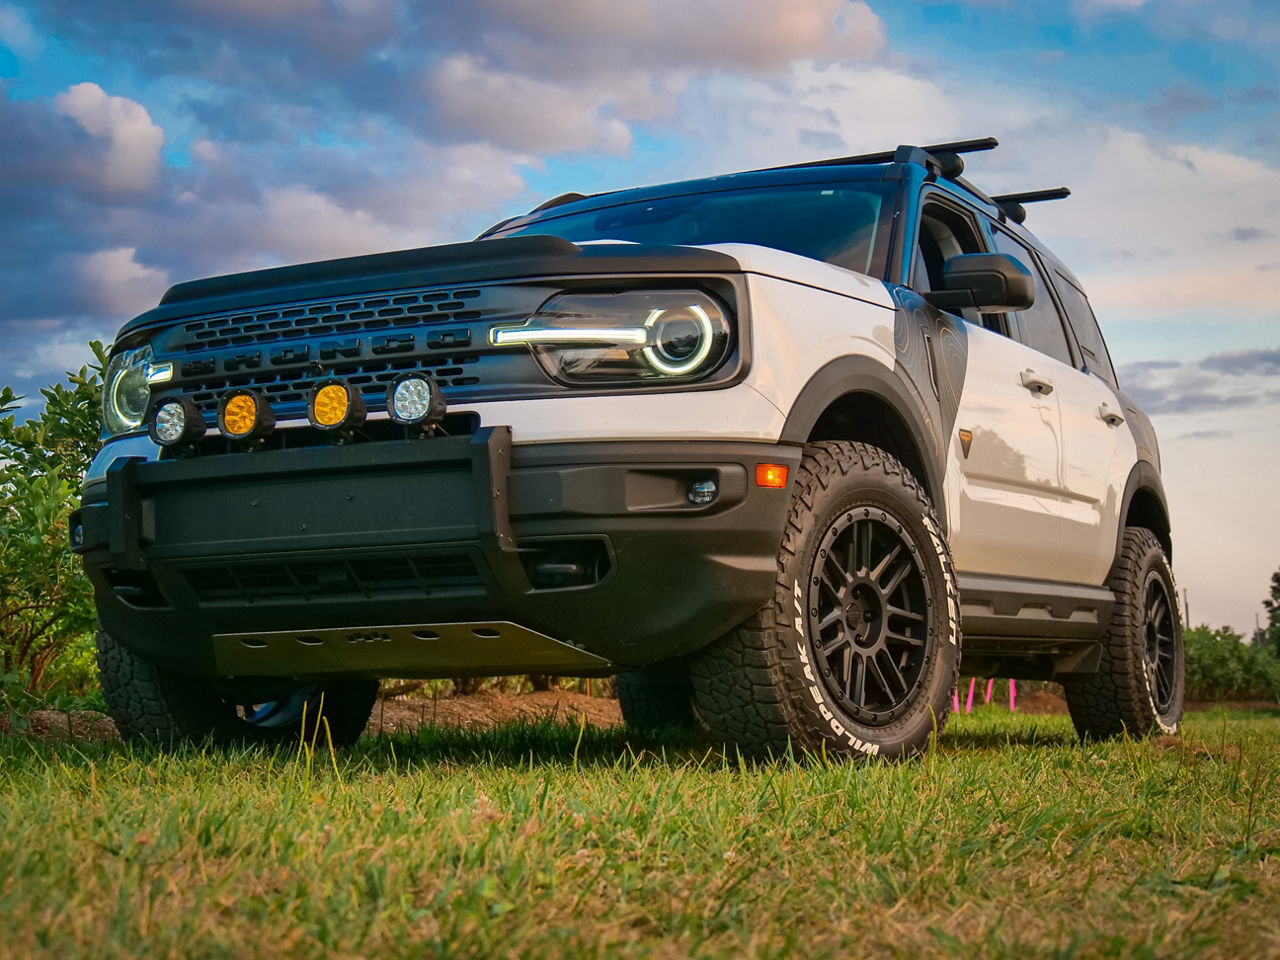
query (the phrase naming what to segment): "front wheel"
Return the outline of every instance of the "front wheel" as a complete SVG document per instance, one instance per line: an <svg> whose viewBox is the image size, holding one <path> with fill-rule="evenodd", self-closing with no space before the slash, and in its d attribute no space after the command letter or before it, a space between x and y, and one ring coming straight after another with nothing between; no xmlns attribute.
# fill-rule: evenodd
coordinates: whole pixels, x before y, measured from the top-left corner
<svg viewBox="0 0 1280 960"><path fill-rule="evenodd" d="M354 743L365 728L378 692L378 681L367 679L340 679L308 684L284 684L268 699L254 698L255 702L241 703L240 698L220 696L209 680L165 670L146 661L101 629L97 635L97 655L100 679L108 709L123 739L166 744L212 739L215 743L296 743L300 738L325 744L327 736L336 747Z"/></svg>
<svg viewBox="0 0 1280 960"><path fill-rule="evenodd" d="M1143 527L1126 527L1119 557L1109 585L1117 598L1105 640L1098 672L1063 682L1073 723L1081 739L1103 739L1128 733L1131 737L1178 733L1184 705L1185 667L1182 624L1173 577L1164 549L1154 533Z"/></svg>
<svg viewBox="0 0 1280 960"><path fill-rule="evenodd" d="M780 547L775 595L753 618L688 661L699 714L713 733L750 754L782 753L791 748L841 755L907 756L925 751L931 736L945 725L958 672L960 649L957 591L949 551L929 500L916 478L888 453L870 444L834 441L809 445L796 474L791 510Z"/></svg>

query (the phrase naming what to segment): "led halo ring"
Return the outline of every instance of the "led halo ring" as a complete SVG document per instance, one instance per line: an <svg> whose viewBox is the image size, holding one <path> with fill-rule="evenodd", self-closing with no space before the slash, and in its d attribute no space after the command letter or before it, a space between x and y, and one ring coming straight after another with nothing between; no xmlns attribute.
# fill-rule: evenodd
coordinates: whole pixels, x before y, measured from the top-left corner
<svg viewBox="0 0 1280 960"><path fill-rule="evenodd" d="M697 349L688 357L673 361L660 350L658 342L652 342L643 348L643 354L649 364L662 373L672 376L678 376L690 373L697 369L709 356L713 346L714 332L712 323L706 311L699 304L691 304L682 308L692 314L699 332L699 341ZM655 325L672 308L654 308L649 314L643 325L651 331L651 335L656 332Z"/></svg>
<svg viewBox="0 0 1280 960"><path fill-rule="evenodd" d="M266 435L275 427L275 415L263 397L254 391L242 388L229 391L223 396L219 406L217 421L219 431L228 439L239 441L253 440Z"/></svg>
<svg viewBox="0 0 1280 960"><path fill-rule="evenodd" d="M398 377L389 385L386 396L386 407L388 414L393 421L405 426L434 426L442 420L446 407L446 403L437 383L431 375L411 371Z"/></svg>
<svg viewBox="0 0 1280 960"><path fill-rule="evenodd" d="M313 427L322 431L353 430L362 426L366 418L366 406L358 389L345 381L338 379L329 379L316 383L308 399L307 412L308 420Z"/></svg>
<svg viewBox="0 0 1280 960"><path fill-rule="evenodd" d="M149 436L156 445L167 447L194 443L205 437L207 426L200 408L190 396L170 395L157 398L153 403L146 419Z"/></svg>

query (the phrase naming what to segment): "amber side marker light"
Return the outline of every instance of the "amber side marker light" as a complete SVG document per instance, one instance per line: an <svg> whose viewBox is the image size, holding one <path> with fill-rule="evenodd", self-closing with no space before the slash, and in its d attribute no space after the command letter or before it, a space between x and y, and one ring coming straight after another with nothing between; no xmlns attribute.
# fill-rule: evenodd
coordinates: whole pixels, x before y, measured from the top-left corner
<svg viewBox="0 0 1280 960"><path fill-rule="evenodd" d="M265 435L274 427L275 419L273 412L262 397L250 390L233 390L225 395L220 404L218 414L218 428L225 437L234 440L251 440Z"/></svg>
<svg viewBox="0 0 1280 960"><path fill-rule="evenodd" d="M358 390L346 382L334 380L318 384L312 392L308 404L308 419L313 426L322 430L356 429L365 423L366 408Z"/></svg>
<svg viewBox="0 0 1280 960"><path fill-rule="evenodd" d="M755 481L757 486L767 488L785 488L787 484L789 469L787 465L764 463L760 463L756 465Z"/></svg>

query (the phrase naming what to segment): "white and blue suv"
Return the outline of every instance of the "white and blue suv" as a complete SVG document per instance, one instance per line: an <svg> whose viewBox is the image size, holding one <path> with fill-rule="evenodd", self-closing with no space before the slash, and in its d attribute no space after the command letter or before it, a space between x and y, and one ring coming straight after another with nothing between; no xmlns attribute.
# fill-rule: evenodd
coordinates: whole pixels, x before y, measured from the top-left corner
<svg viewBox="0 0 1280 960"><path fill-rule="evenodd" d="M921 147L589 196L566 194L467 243L259 271L180 284L119 332L104 383L104 443L89 473L71 536L96 589L102 686L122 733L149 739L298 737L323 716L335 741L350 742L364 729L380 677L459 677L516 673L616 675L624 717L636 727L697 722L748 753L801 749L895 757L921 751L946 720L962 659L966 673L1060 680L1082 737L1177 731L1183 703L1183 650L1157 444L1150 422L1121 390L1081 282L1022 226L1027 202L1065 195L1065 189L991 198L964 180L961 154L994 146L990 139Z"/></svg>

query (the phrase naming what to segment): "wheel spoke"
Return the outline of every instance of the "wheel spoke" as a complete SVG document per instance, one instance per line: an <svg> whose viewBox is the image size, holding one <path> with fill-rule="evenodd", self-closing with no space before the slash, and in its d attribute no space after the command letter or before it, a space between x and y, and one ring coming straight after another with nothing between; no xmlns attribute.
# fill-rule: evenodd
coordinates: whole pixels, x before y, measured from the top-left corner
<svg viewBox="0 0 1280 960"><path fill-rule="evenodd" d="M902 549L902 545L900 541L887 553L869 574L870 579L878 583L888 567L899 554Z"/></svg>
<svg viewBox="0 0 1280 960"><path fill-rule="evenodd" d="M856 575L864 576L869 569L871 560L872 538L873 531L871 522L865 519L855 524L855 535L857 539L857 557L852 570Z"/></svg>
<svg viewBox="0 0 1280 960"><path fill-rule="evenodd" d="M844 595L847 589L847 580L841 570L841 578L839 582L833 581L827 569L825 562L819 572L819 586L826 589L831 595L837 606L844 606Z"/></svg>
<svg viewBox="0 0 1280 960"><path fill-rule="evenodd" d="M894 619L901 618L916 623L924 623L924 615L910 611L904 608L892 605L887 605L885 609L886 619Z"/></svg>
<svg viewBox="0 0 1280 960"><path fill-rule="evenodd" d="M910 559L906 559L894 571L888 583L882 587L884 595L888 597L892 596L903 581L914 569L914 565Z"/></svg>
<svg viewBox="0 0 1280 960"><path fill-rule="evenodd" d="M911 637L903 633L894 631L886 631L885 637L887 643L895 643L905 645L914 648L921 648L924 644L924 640Z"/></svg>
<svg viewBox="0 0 1280 960"><path fill-rule="evenodd" d="M1167 607L1164 596L1161 593L1157 592L1148 614L1148 622L1158 628L1164 615L1167 611Z"/></svg>
<svg viewBox="0 0 1280 960"><path fill-rule="evenodd" d="M821 618L816 625L820 632L833 624L841 621L843 617L843 612L839 607L835 607Z"/></svg>
<svg viewBox="0 0 1280 960"><path fill-rule="evenodd" d="M867 665L865 657L860 655L855 658L856 661L852 686L849 691L850 700L859 708L865 708L866 703L865 692Z"/></svg>
<svg viewBox="0 0 1280 960"><path fill-rule="evenodd" d="M888 676L897 686L901 696L905 695L908 691L908 685L902 673L898 662L891 656L886 653L883 658L887 663L889 670Z"/></svg>

